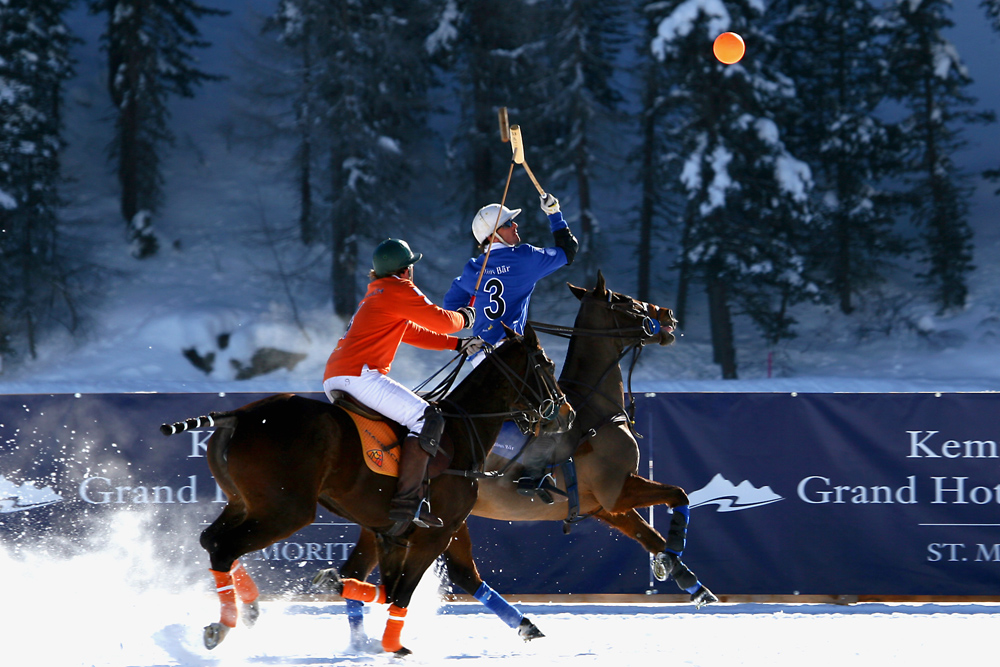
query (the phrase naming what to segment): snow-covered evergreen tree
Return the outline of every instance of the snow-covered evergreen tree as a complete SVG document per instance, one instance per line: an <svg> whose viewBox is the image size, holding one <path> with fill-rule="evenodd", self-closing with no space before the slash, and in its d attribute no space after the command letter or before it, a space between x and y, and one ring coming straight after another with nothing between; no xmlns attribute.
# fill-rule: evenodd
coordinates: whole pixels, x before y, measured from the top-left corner
<svg viewBox="0 0 1000 667"><path fill-rule="evenodd" d="M994 30L1000 32L1000 0L981 0L981 7L985 10L988 17ZM983 172L985 177L995 182L1000 180L1000 167ZM996 190L995 194L1000 195L1000 190Z"/></svg>
<svg viewBox="0 0 1000 667"><path fill-rule="evenodd" d="M808 203L812 183L809 167L788 152L775 119L796 92L788 78L768 68L765 52L770 37L761 30L762 0L673 0L659 4L661 20L651 50L669 72L669 90L664 94L671 109L670 134L681 149L673 161L686 198L684 262L706 289L715 363L721 366L723 379L738 377L732 315L744 313L756 324L769 342L790 336L793 322L788 306L816 292L806 275L805 253L812 226ZM712 57L712 42L718 34L730 30L743 35L750 52L740 63L725 66Z"/></svg>
<svg viewBox="0 0 1000 667"><path fill-rule="evenodd" d="M310 0L282 0L273 18L289 48L298 49L310 35L316 35L314 59L308 69L310 77L300 90L309 103L308 117L319 123L315 130L326 154L318 160L324 175L323 191L328 225L320 232L330 246L334 312L346 318L354 313L360 293L359 279L371 265L359 255L361 243L405 234L405 216L414 214L405 207L408 186L416 165L410 146L420 137L427 111L426 92L432 76L426 45L436 5L434 0L381 2L370 0L340 3L314 2Z"/></svg>
<svg viewBox="0 0 1000 667"><path fill-rule="evenodd" d="M126 224L126 234L134 255L141 258L155 253L158 245L149 227L149 216L157 211L163 200L162 150L173 143L174 137L169 124L168 100L170 96L193 97L196 87L221 77L200 70L193 50L210 46L201 37L197 21L207 16L225 16L228 12L206 7L192 0L87 0L93 14L106 14L108 23L102 40L108 59L108 88L115 110L115 136L110 149L121 189L120 209Z"/></svg>
<svg viewBox="0 0 1000 667"><path fill-rule="evenodd" d="M58 212L62 203L59 193L63 122L63 86L73 73L69 50L74 40L63 19L72 4L71 0L9 0L0 4L0 354L24 351L35 358L40 330L59 318L72 329L76 322L71 281L68 276L72 262L67 261L66 250L61 242Z"/></svg>
<svg viewBox="0 0 1000 667"><path fill-rule="evenodd" d="M906 244L894 229L897 198L882 183L898 167L901 157L893 131L876 111L886 94L887 67L879 11L869 0L776 0L769 5L775 38L775 59L781 70L795 82L797 95L784 109L784 137L791 150L810 164L815 184L813 201L816 217L815 258L810 264L823 272L826 284L844 314L854 311L853 298L860 289L881 281L886 263L903 252Z"/></svg>
<svg viewBox="0 0 1000 667"><path fill-rule="evenodd" d="M614 78L617 57L625 37L624 19L627 6L602 0L560 0L543 4L542 35L545 39L544 55L549 64L538 70L538 91L539 107L527 115L535 142L532 146L535 166L541 166L546 176L544 186L559 193L568 204L566 214L571 220L579 212L574 227L581 243L578 271L592 275L597 267L600 227L594 209L593 192L600 175L596 170L610 161L603 157L614 150L617 135L612 114L624 98Z"/></svg>
<svg viewBox="0 0 1000 667"><path fill-rule="evenodd" d="M968 221L970 189L968 175L961 172L952 157L964 145L960 127L966 123L990 121L991 114L974 111L975 100L966 91L972 80L954 45L945 38L944 31L953 26L950 0L893 0L888 11L891 28L888 57L893 76L890 89L893 97L901 102L908 113L901 123L908 150L906 169L915 223L921 232L924 243L923 258L928 268L918 275L933 289L934 299L941 311L960 309L966 305L968 294L967 277L973 269L973 233Z"/></svg>
<svg viewBox="0 0 1000 667"><path fill-rule="evenodd" d="M539 104L538 80L548 63L541 35L549 27L542 24L541 4L521 0L498 2L491 0L448 0L445 19L431 44L446 70L447 82L452 88L446 94L459 102L459 116L449 149L449 172L455 174L455 200L465 215L459 215L456 234L469 239L470 251L474 252L475 242L470 231L471 216L483 205L501 200L511 163L510 148L500 142L497 113L499 108L507 107L511 124L522 124L528 162L535 169L542 128L532 114ZM513 174L507 202L523 202L533 195L534 189L519 167ZM522 224L522 238L534 241L532 226ZM534 171L540 177L546 174L543 169Z"/></svg>
<svg viewBox="0 0 1000 667"><path fill-rule="evenodd" d="M679 181L671 176L670 166L678 138L669 135L671 124L670 114L677 111L667 100L670 83L670 73L652 54L651 46L656 38L661 20L659 1L639 0L637 11L644 28L637 50L638 60L637 74L641 89L641 101L638 116L640 141L631 156L630 163L638 166L630 175L639 187L640 197L637 209L638 240L635 253L637 269L637 298L646 301L654 300L654 283L665 267L665 244L660 243L662 237L675 236L683 216L683 196L680 192ZM676 317L683 323L686 313L686 299L688 291L685 281L688 272L682 268L679 272L681 281L673 309Z"/></svg>

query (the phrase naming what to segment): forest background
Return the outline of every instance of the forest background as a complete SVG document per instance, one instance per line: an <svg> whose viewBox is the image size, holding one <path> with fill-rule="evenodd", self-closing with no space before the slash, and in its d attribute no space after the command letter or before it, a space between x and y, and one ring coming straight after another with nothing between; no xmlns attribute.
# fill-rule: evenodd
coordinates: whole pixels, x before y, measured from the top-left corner
<svg viewBox="0 0 1000 667"><path fill-rule="evenodd" d="M1000 335L1000 297L996 286L997 94L990 67L997 54L1000 2L929 0L807 2L696 0L613 4L584 0L483 2L479 0L190 2L177 0L6 1L0 5L0 116L0 387L4 392L66 390L317 389L323 362L363 294L372 246L388 236L403 237L425 255L416 282L437 302L472 250L470 218L481 205L501 199L510 163L509 147L500 142L496 113L502 105L523 131L528 161L544 186L558 197L582 248L574 264L538 285L532 318L569 324L577 307L562 283L590 286L600 269L613 289L675 308L683 333L668 366L646 367L646 379L791 378L835 369L856 350L853 366L886 376L987 359ZM534 188L517 167L506 202L523 209L521 235L538 246L551 243ZM744 36L748 54L736 65L723 65L710 56L712 38L729 29ZM419 378L428 364L403 354L404 379Z"/></svg>

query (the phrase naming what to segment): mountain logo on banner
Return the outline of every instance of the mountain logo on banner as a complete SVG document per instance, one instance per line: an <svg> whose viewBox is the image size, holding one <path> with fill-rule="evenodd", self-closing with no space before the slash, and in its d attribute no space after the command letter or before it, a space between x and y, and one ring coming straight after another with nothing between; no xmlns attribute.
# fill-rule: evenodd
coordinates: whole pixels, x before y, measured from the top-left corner
<svg viewBox="0 0 1000 667"><path fill-rule="evenodd" d="M747 480L742 481L739 485L735 485L720 474L716 474L706 486L689 494L690 508L713 504L718 505L718 512L730 512L751 509L785 499L777 494L768 485L757 489Z"/></svg>
<svg viewBox="0 0 1000 667"><path fill-rule="evenodd" d="M52 504L63 500L62 496L57 493L52 489L47 487L38 488L32 483L26 482L19 486L0 475L0 514L10 513L21 511Z"/></svg>

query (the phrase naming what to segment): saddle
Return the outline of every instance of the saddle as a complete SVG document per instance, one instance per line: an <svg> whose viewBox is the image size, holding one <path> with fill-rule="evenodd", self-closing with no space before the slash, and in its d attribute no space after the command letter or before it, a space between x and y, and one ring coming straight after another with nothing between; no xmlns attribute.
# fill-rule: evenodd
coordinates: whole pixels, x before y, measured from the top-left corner
<svg viewBox="0 0 1000 667"><path fill-rule="evenodd" d="M398 477L399 463L399 447L407 433L407 428L358 401L348 393L340 391L331 391L330 396L333 405L343 410L352 419L356 426L366 466L374 473L392 477ZM442 473L450 464L453 457L453 447L450 437L444 434L438 454L428 464L428 478L433 479Z"/></svg>

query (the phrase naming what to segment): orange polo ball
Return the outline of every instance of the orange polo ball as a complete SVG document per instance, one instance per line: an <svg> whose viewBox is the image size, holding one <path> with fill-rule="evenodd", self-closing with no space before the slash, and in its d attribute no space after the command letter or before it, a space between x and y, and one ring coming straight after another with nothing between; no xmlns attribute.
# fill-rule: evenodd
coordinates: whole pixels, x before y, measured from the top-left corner
<svg viewBox="0 0 1000 667"><path fill-rule="evenodd" d="M741 60L745 52L745 45L741 36L733 32L726 32L719 35L715 40L713 44L713 52L716 58L721 62L725 64L734 64Z"/></svg>

